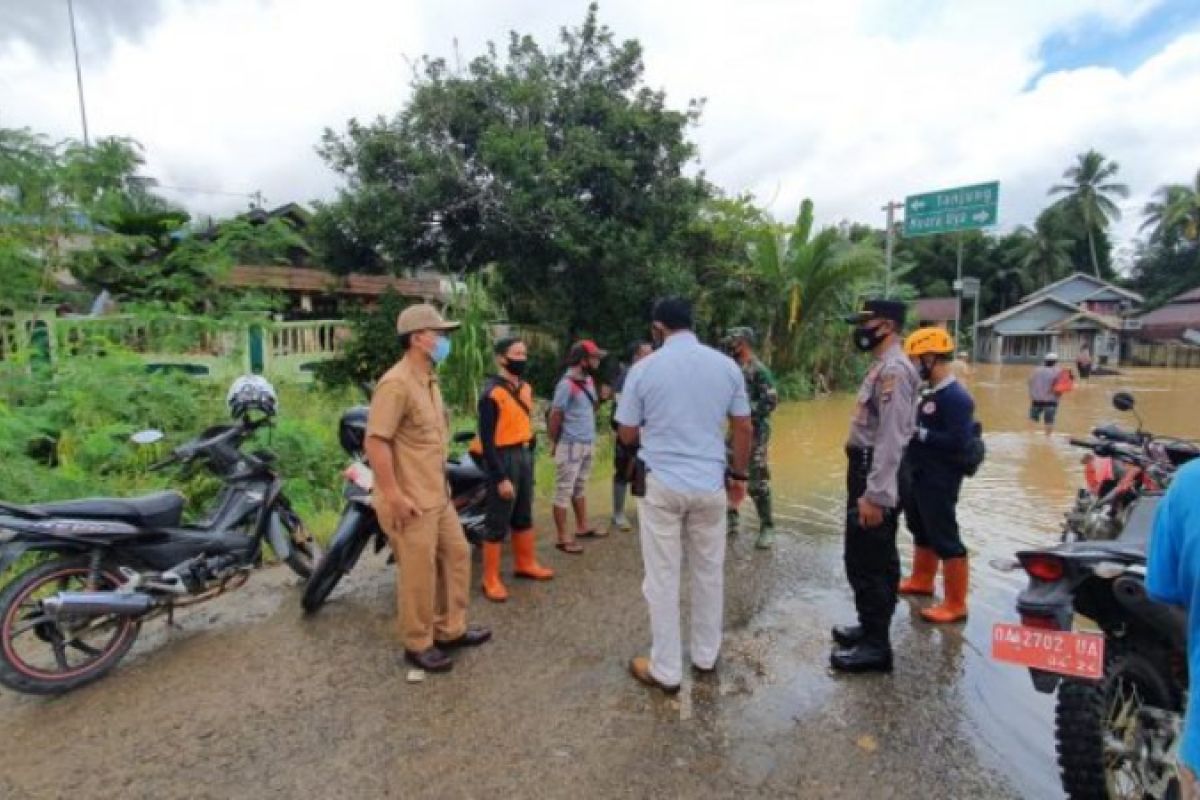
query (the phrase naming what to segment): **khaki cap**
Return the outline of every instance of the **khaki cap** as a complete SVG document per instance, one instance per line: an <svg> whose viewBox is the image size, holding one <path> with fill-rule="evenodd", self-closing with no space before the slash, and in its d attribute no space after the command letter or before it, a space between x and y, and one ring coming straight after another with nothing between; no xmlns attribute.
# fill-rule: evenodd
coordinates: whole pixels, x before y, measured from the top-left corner
<svg viewBox="0 0 1200 800"><path fill-rule="evenodd" d="M461 323L445 320L440 313L432 304L417 304L405 308L400 314L397 321L397 333L403 335L425 330L448 331L459 328Z"/></svg>

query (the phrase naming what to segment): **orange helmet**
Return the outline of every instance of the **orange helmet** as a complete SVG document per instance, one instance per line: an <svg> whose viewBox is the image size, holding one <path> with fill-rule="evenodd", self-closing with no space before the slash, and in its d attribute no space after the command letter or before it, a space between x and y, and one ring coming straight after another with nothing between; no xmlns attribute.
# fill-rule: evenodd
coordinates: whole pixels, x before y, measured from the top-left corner
<svg viewBox="0 0 1200 800"><path fill-rule="evenodd" d="M942 327L925 327L915 331L905 340L904 349L907 356L918 357L924 355L952 355L955 349L953 339Z"/></svg>

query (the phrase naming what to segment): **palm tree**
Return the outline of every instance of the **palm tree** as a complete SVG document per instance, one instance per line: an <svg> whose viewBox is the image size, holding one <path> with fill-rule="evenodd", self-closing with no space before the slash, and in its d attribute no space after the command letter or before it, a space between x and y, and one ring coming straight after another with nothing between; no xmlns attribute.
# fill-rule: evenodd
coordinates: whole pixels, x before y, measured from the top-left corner
<svg viewBox="0 0 1200 800"><path fill-rule="evenodd" d="M801 346L807 331L852 298L855 287L863 281L877 275L881 267L882 257L876 246L849 242L836 228L827 228L813 235L813 202L805 198L794 226L765 225L758 230L750 245L750 257L755 271L763 277L780 300L766 337L779 345L779 355L790 360L789 366L798 366L801 359Z"/></svg>
<svg viewBox="0 0 1200 800"><path fill-rule="evenodd" d="M1064 172L1063 177L1070 183L1054 185L1048 192L1052 195L1063 195L1060 202L1074 208L1086 231L1094 274L1100 278L1100 271L1095 244L1095 231L1106 229L1111 221L1120 219L1120 209L1112 198L1128 198L1129 186L1112 180L1119 170L1119 163L1109 160L1096 150L1090 150L1077 156L1077 162Z"/></svg>
<svg viewBox="0 0 1200 800"><path fill-rule="evenodd" d="M1192 185L1180 184L1163 185L1154 194L1155 199L1147 203L1142 210L1145 218L1141 229L1153 228L1152 239L1161 242L1173 242L1178 237L1191 242L1200 241L1200 170L1198 170Z"/></svg>
<svg viewBox="0 0 1200 800"><path fill-rule="evenodd" d="M1017 263L1029 278L1036 277L1038 284L1044 286L1068 274L1071 269L1071 259L1070 250L1072 243L1069 239L1058 238L1042 224L1032 230L1023 226L1016 231L1021 239L1016 253Z"/></svg>

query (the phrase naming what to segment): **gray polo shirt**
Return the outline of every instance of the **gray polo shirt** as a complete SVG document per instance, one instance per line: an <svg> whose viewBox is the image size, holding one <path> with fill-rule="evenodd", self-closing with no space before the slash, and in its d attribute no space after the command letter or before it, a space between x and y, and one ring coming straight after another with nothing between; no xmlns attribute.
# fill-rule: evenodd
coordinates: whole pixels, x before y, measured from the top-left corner
<svg viewBox="0 0 1200 800"><path fill-rule="evenodd" d="M700 343L691 332L680 332L668 338L661 349L634 365L628 374L616 416L618 424L640 428L641 446L640 456L652 473L670 489L684 493L710 493L723 489L726 466L725 423L728 417L749 417L751 412L742 372L732 359Z"/></svg>
<svg viewBox="0 0 1200 800"><path fill-rule="evenodd" d="M1037 368L1031 373L1028 384L1031 401L1037 403L1057 403L1059 399L1058 395L1054 393L1053 388L1060 371L1059 367L1042 366Z"/></svg>
<svg viewBox="0 0 1200 800"><path fill-rule="evenodd" d="M560 441L575 444L593 444L596 437L596 409L599 399L598 390L592 378L582 378L573 372L569 372L558 382L552 401L552 407L564 413Z"/></svg>

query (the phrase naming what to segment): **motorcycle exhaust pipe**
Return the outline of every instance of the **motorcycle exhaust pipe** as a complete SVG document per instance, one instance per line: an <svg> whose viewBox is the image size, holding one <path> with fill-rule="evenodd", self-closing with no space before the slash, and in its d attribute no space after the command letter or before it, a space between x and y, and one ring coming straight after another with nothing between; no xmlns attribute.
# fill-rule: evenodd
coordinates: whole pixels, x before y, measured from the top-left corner
<svg viewBox="0 0 1200 800"><path fill-rule="evenodd" d="M1113 592L1119 603L1128 611L1146 622L1152 627L1167 638L1173 647L1182 650L1186 649L1187 632L1187 617L1185 611L1152 600L1147 594L1144 583L1140 578L1127 575L1117 579L1113 586Z"/></svg>
<svg viewBox="0 0 1200 800"><path fill-rule="evenodd" d="M93 616L109 614L121 616L139 616L149 611L154 605L153 596L140 592L95 591L97 592L61 592L42 601L43 609L56 618L64 616Z"/></svg>

